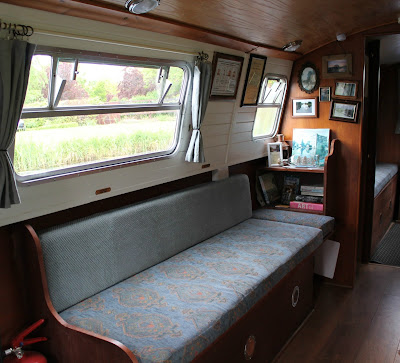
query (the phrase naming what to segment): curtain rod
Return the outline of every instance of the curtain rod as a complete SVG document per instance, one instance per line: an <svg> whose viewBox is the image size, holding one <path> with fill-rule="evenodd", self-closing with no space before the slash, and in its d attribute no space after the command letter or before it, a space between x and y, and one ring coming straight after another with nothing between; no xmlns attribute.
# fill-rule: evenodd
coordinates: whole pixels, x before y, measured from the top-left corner
<svg viewBox="0 0 400 363"><path fill-rule="evenodd" d="M119 41L108 40L104 40L99 38L91 37L86 37L70 34L51 31L39 30L35 30L35 34L54 36L71 39L89 41L106 44L123 46L148 50L155 51L159 51L177 54L196 56L200 53L196 52L182 51L179 50L166 48L160 48L131 43Z"/></svg>

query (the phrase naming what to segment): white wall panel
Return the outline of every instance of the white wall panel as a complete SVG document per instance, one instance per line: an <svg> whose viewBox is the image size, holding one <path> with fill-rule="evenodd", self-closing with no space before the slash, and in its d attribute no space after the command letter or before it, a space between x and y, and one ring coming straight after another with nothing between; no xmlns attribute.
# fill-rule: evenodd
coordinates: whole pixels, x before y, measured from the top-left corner
<svg viewBox="0 0 400 363"><path fill-rule="evenodd" d="M215 51L242 56L245 60L236 101L213 101L209 102L202 129L205 151L206 163L209 167L202 169L202 164L188 163L184 161L187 146L191 135L189 131L190 121L190 110L188 110L183 124L178 149L171 157L148 163L100 171L92 174L80 174L66 178L54 178L46 182L18 185L22 203L7 209L0 209L0 226L5 225L133 191L216 169L224 169L229 165L261 157L266 153L265 141L252 141L251 134L256 109L252 107L239 107L249 55L234 50L194 41L155 33L56 14L0 3L0 13L3 21L31 25L37 30L31 41L37 44L137 56L184 60L193 64L196 53L203 51L209 54L211 59ZM284 73L289 76L292 62L283 60L268 58L267 65L267 72ZM111 192L95 196L95 190L110 187Z"/></svg>

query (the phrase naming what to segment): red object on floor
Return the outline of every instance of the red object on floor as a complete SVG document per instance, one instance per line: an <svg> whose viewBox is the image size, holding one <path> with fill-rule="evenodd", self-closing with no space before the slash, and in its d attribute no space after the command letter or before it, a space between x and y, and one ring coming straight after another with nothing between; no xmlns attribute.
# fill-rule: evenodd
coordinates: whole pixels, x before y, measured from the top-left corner
<svg viewBox="0 0 400 363"><path fill-rule="evenodd" d="M47 363L47 360L41 353L32 351L22 351L23 355L21 359L19 359L16 355L12 354L4 358L3 362L6 363Z"/></svg>

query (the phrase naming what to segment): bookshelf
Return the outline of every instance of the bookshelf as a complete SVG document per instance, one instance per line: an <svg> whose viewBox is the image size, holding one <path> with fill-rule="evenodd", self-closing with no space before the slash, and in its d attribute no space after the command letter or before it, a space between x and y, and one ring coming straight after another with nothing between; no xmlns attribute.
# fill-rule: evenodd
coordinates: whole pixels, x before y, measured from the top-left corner
<svg viewBox="0 0 400 363"><path fill-rule="evenodd" d="M338 156L339 141L337 139L333 139L330 146L330 154L325 158L324 167L317 168L309 167L294 167L290 166L280 167L264 167L257 170L257 184L258 182L258 176L267 173L274 173L274 177L279 191L282 191L284 179L285 176L293 176L300 179L300 185L324 185L323 207L323 211L308 210L302 209L295 209L288 206L282 206L279 202L274 205L264 206L266 208L272 208L291 211L316 214L325 215L332 215L333 211L332 208L333 204L332 197L334 193L330 190L334 188L335 183L334 179ZM262 192L258 184L257 188L262 198Z"/></svg>

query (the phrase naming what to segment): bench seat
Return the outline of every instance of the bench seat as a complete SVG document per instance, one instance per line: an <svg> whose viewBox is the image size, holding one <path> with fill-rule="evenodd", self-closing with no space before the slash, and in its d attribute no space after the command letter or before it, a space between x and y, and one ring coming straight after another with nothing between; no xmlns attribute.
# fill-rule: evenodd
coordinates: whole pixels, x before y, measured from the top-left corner
<svg viewBox="0 0 400 363"><path fill-rule="evenodd" d="M307 226L317 228L322 230L324 238L334 231L335 220L333 217L320 215L289 211L273 209L258 209L258 210L253 211L252 219L253 218L264 220L274 221Z"/></svg>
<svg viewBox="0 0 400 363"><path fill-rule="evenodd" d="M376 197L384 188L391 179L397 174L398 170L398 165L396 164L384 163L380 163L376 164L375 176L374 197Z"/></svg>
<svg viewBox="0 0 400 363"><path fill-rule="evenodd" d="M61 317L71 324L119 340L133 352L140 362L159 362L163 361L184 362L190 361L225 332L248 311L289 272L314 251L323 242L323 234L319 229L296 224L289 224L257 219L248 219L202 242L75 305L61 312Z"/></svg>

